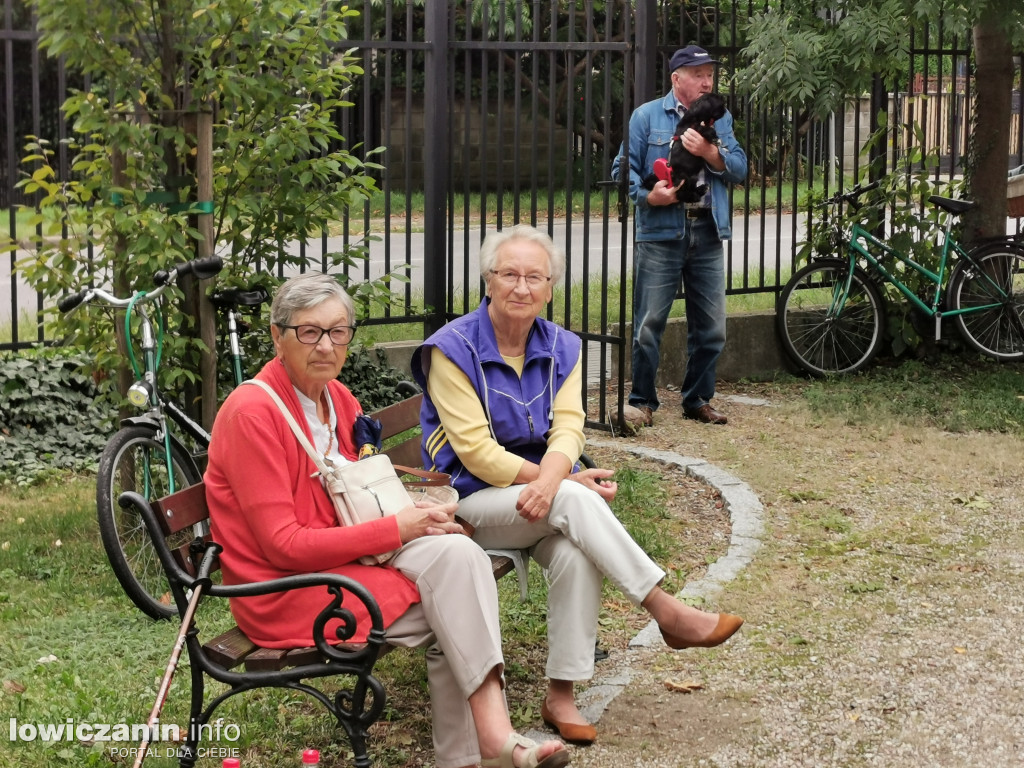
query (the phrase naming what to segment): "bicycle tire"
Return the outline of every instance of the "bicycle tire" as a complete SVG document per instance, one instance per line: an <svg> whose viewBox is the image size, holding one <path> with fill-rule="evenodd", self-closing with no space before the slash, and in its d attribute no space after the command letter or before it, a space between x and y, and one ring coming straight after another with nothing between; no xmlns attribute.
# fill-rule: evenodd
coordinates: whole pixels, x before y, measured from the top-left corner
<svg viewBox="0 0 1024 768"><path fill-rule="evenodd" d="M953 311L989 306L984 309L956 314L953 319L962 337L977 351L1000 361L1015 361L1024 359L1024 250L1011 244L985 245L970 252L971 260L961 260L952 272L947 291L947 304Z"/></svg>
<svg viewBox="0 0 1024 768"><path fill-rule="evenodd" d="M158 439L156 426L134 425L121 428L107 444L100 458L97 479L97 512L101 541L117 580L133 603L146 614L155 619L165 619L177 613L172 603L160 600L169 591L166 576L143 522L136 511L122 509L117 501L122 491L133 490L153 501L169 493L164 443ZM179 444L172 442L171 449L176 491L200 481L200 473L191 456ZM191 532L180 533L181 541L168 541L172 549L191 540Z"/></svg>
<svg viewBox="0 0 1024 768"><path fill-rule="evenodd" d="M776 314L776 328L784 349L792 361L804 371L815 377L852 373L861 370L871 362L880 349L885 321L885 307L883 298L878 288L860 267L855 267L851 276L849 292L838 317L831 310L836 289L845 283L850 267L849 262L838 259L821 259L811 263L796 272L781 291Z"/></svg>

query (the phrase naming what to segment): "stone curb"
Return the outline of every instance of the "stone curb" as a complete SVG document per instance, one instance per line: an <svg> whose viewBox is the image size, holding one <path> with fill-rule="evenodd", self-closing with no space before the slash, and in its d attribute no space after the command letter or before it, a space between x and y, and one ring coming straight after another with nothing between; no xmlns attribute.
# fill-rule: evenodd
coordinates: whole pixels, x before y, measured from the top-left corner
<svg viewBox="0 0 1024 768"><path fill-rule="evenodd" d="M702 459L686 457L674 452L587 438L589 445L626 452L684 470L689 476L702 480L720 492L731 523L730 545L726 555L711 565L702 577L686 584L676 597L683 599L711 600L749 564L760 547L764 531L764 510L760 502L748 485L732 475ZM604 671L578 699L581 714L592 723L597 723L610 703L630 684L636 673L634 665L639 650L663 643L657 625L653 620L630 641L628 651L615 668ZM551 737L548 732L534 731L529 734L532 738L543 740Z"/></svg>

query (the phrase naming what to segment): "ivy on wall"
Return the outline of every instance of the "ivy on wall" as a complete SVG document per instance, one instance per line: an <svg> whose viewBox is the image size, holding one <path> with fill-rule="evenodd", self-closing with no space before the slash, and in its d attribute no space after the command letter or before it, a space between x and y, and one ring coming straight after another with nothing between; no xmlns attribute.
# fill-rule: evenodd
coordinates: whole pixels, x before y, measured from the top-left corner
<svg viewBox="0 0 1024 768"><path fill-rule="evenodd" d="M0 485L29 485L56 474L68 471L94 471L97 460L114 427L116 412L107 401L97 398L97 389L93 379L80 371L89 360L82 352L56 349L37 349L0 355Z"/></svg>

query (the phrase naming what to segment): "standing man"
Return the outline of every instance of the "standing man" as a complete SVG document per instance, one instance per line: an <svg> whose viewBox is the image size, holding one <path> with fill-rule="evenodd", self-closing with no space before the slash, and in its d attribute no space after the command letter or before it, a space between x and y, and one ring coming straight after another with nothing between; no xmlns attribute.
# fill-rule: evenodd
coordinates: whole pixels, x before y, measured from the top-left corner
<svg viewBox="0 0 1024 768"><path fill-rule="evenodd" d="M667 159L678 120L698 97L714 89L716 63L704 49L692 44L675 52L670 60L672 90L662 98L643 104L631 114L628 143L629 195L635 205L636 225L633 278L632 388L627 402L643 412L645 425L653 424L653 413L660 406L655 386L660 344L680 279L686 296L687 358L682 390L683 416L711 424L727 424L727 417L710 404L715 392L716 364L726 339L725 285L723 240L731 238L731 212L727 184L744 181L748 168L747 157L734 136L732 115L728 112L714 123L720 143L711 143L690 127L679 140L688 151L704 160L703 182L709 185L709 193L696 204L678 203L672 182L660 180L649 191L644 185L658 158ZM612 177L618 181L626 149L624 144L612 168Z"/></svg>

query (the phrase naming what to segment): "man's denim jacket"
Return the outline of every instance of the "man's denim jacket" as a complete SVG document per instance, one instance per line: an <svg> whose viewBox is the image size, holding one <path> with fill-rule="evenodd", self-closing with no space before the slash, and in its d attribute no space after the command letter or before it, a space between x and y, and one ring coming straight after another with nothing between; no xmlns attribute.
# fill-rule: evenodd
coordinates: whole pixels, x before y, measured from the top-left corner
<svg viewBox="0 0 1024 768"><path fill-rule="evenodd" d="M644 103L633 112L629 124L629 196L636 206L636 241L659 241L681 239L684 235L686 224L685 210L682 204L663 206L647 206L648 191L643 185L643 179L653 173L655 159L668 157L670 146L679 118L675 108L676 100L671 90L664 98ZM711 186L712 213L721 239L731 238L731 211L726 184L741 182L747 177L748 161L733 132L733 119L729 111L715 123L726 168L720 172L705 166L705 178ZM613 162L612 179L619 180L620 164L624 149L620 148L619 154Z"/></svg>

